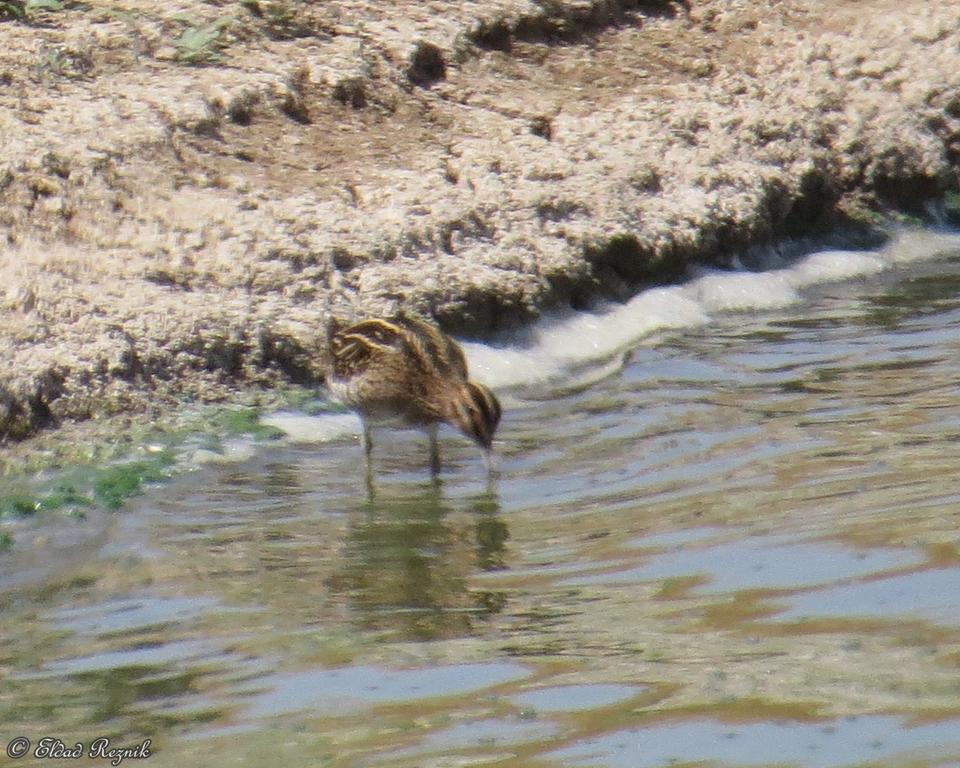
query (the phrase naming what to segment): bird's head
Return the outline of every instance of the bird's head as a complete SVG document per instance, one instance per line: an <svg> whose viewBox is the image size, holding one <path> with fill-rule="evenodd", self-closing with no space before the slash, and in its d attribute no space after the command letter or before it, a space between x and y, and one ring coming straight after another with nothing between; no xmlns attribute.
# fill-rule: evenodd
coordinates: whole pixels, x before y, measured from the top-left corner
<svg viewBox="0 0 960 768"><path fill-rule="evenodd" d="M499 401L490 389L483 385L473 382L468 382L459 388L450 402L447 419L450 424L458 428L486 451L490 452L494 435L500 420L502 411Z"/></svg>

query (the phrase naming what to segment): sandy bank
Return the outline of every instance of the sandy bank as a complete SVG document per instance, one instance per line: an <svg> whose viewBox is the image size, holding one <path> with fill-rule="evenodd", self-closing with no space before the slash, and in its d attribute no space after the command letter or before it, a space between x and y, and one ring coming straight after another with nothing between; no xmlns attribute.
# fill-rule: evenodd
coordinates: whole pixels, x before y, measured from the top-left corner
<svg viewBox="0 0 960 768"><path fill-rule="evenodd" d="M122 0L19 12L0 24L0 227L5 236L0 257L0 440L17 439L62 422L188 400L229 400L240 386L317 381L324 375L321 341L327 314L355 315L390 311L402 304L433 315L455 332L482 332L531 319L548 307L628 294L645 281L678 275L689 261L724 261L743 246L896 210L921 213L925 203L957 188L960 151L960 22L955 3L935 0L781 0L692 0L687 4L649 0L482 0L474 3L263 0L206 4Z"/></svg>

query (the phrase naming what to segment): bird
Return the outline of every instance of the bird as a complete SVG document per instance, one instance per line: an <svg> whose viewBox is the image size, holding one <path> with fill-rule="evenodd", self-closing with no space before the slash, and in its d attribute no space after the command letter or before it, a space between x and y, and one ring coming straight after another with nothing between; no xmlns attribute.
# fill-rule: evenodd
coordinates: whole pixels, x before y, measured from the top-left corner
<svg viewBox="0 0 960 768"><path fill-rule="evenodd" d="M335 318L328 324L328 343L330 355L329 391L333 397L358 413L362 424L362 441L370 478L372 447L371 430L372 426L405 426L425 429L430 439L431 472L437 476L441 467L437 435L439 423L446 423L458 429L483 449L486 468L490 473L493 438L503 412L498 399L488 387L469 379L466 359L460 346L432 322L417 316L402 313L394 317L366 319L343 327Z"/></svg>

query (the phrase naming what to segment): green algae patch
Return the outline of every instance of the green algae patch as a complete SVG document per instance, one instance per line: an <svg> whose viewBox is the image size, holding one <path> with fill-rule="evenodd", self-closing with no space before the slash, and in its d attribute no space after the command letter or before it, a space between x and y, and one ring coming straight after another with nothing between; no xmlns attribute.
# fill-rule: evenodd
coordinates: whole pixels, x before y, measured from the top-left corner
<svg viewBox="0 0 960 768"><path fill-rule="evenodd" d="M198 448L216 454L223 454L228 444L237 441L259 442L276 440L284 436L282 430L260 422L260 408L243 404L232 407L198 408L183 412L173 421L140 426L120 421L112 423L114 430L78 431L67 444L56 445L56 450L38 450L21 472L8 472L0 478L0 521L24 519L46 513L83 518L89 508L119 509L131 498L141 494L147 485L164 482L175 475L195 467Z"/></svg>
<svg viewBox="0 0 960 768"><path fill-rule="evenodd" d="M249 436L257 440L275 440L280 438L284 435L283 431L270 425L262 424L259 420L260 414L257 409L249 407L222 409L213 419L213 425L227 437L238 436Z"/></svg>
<svg viewBox="0 0 960 768"><path fill-rule="evenodd" d="M58 512L71 517L83 517L87 508L98 506L111 510L119 509L127 499L140 493L145 483L166 481L176 461L176 455L171 451L163 451L149 459L122 462L103 467L79 466L61 470L60 477L52 481L18 478L14 482L15 490L0 490L0 519L20 519L44 513Z"/></svg>
<svg viewBox="0 0 960 768"><path fill-rule="evenodd" d="M136 461L105 469L95 481L93 487L93 493L98 502L108 509L114 510L120 508L127 499L140 493L143 485L152 482L159 482L168 478L170 473L166 470L176 462L172 453L166 452L157 461Z"/></svg>
<svg viewBox="0 0 960 768"><path fill-rule="evenodd" d="M94 502L91 496L80 492L70 485L60 484L50 490L39 490L33 493L27 492L13 493L0 496L0 520L7 518L22 518L31 516L43 511L51 511L65 509L69 511L76 507L90 507Z"/></svg>
<svg viewBox="0 0 960 768"><path fill-rule="evenodd" d="M38 509L38 502L29 496L17 495L0 499L0 519L7 518L18 518L27 517L34 514Z"/></svg>
<svg viewBox="0 0 960 768"><path fill-rule="evenodd" d="M944 196L944 207L949 217L955 221L960 222L960 192L956 191L948 191Z"/></svg>

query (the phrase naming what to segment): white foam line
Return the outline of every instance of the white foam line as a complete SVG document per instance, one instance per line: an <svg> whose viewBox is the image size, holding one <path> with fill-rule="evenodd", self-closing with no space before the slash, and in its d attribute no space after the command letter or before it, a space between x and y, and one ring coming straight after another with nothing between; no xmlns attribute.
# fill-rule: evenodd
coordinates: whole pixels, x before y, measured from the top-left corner
<svg viewBox="0 0 960 768"><path fill-rule="evenodd" d="M355 414L347 413L308 415L296 412L278 411L264 416L260 419L261 423L279 429L284 432L288 440L295 443L317 443L330 442L351 435L357 435L362 431L359 419Z"/></svg>
<svg viewBox="0 0 960 768"><path fill-rule="evenodd" d="M507 387L548 381L564 376L570 369L586 362L603 361L630 347L638 339L662 329L691 327L705 323L708 319L701 306L683 294L682 286L656 288L643 292L627 303L596 312L582 312L542 321L529 333L529 340L524 346L494 345L467 342L463 343L471 371L477 380L495 387Z"/></svg>
<svg viewBox="0 0 960 768"><path fill-rule="evenodd" d="M525 331L492 344L462 342L473 377L494 388L508 388L560 380L577 385L610 375L624 365L622 353L653 332L703 326L719 313L780 309L802 301L802 290L815 285L867 276L907 263L936 259L960 252L960 234L925 231L901 232L879 251L826 250L812 253L784 268L756 272L701 269L695 278L684 285L650 288L624 304L610 305L591 312L566 312L547 317ZM279 412L265 416L261 422L281 429L292 442L316 443L332 441L361 432L358 418L351 414L327 414L312 416L291 412ZM779 266L784 262L772 248L769 263Z"/></svg>
<svg viewBox="0 0 960 768"><path fill-rule="evenodd" d="M881 253L866 251L845 251L833 250L814 253L801 260L790 270L792 283L795 287L800 288L824 283L847 280L879 273L888 267Z"/></svg>
<svg viewBox="0 0 960 768"><path fill-rule="evenodd" d="M185 452L178 462L181 468L187 471L192 471L204 465L240 463L256 455L257 447L253 439L246 437L239 437L225 442L221 451L199 448Z"/></svg>
<svg viewBox="0 0 960 768"><path fill-rule="evenodd" d="M923 230L904 231L893 239L881 250L881 254L887 263L893 266L897 264L932 260L960 253L960 233Z"/></svg>
<svg viewBox="0 0 960 768"><path fill-rule="evenodd" d="M494 388L534 384L569 377L571 370L589 363L604 362L608 367L612 358L656 331L696 327L707 324L718 313L780 309L802 301L802 290L811 286L869 276L906 263L931 260L960 252L960 234L911 230L900 233L879 251L825 250L808 255L785 268L754 272L739 270L727 271L702 269L694 279L684 285L648 289L622 305L608 306L592 312L567 313L546 318L518 337L505 338L494 344L463 343L474 377ZM772 250L773 263L783 263Z"/></svg>

